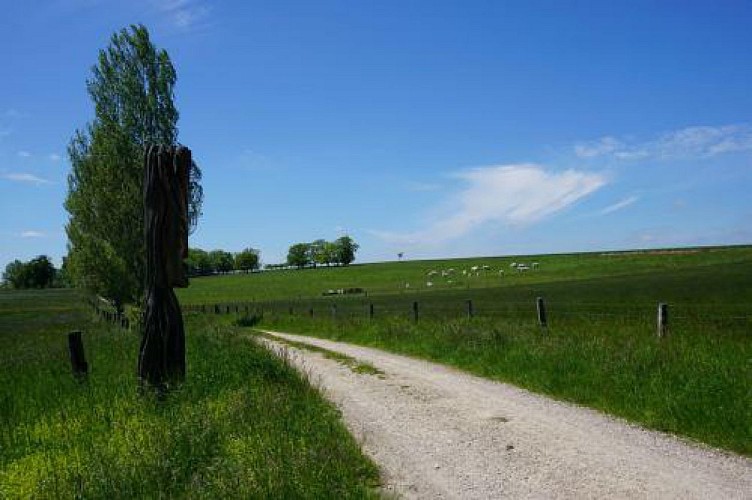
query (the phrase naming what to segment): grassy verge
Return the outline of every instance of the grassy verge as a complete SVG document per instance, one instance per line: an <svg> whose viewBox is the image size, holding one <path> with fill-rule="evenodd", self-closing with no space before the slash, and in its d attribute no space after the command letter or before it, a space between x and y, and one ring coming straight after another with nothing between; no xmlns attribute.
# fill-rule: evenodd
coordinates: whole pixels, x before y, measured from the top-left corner
<svg viewBox="0 0 752 500"><path fill-rule="evenodd" d="M58 497L263 497L284 498L357 497L372 496L379 472L362 454L339 420L338 413L290 365L239 334L240 328L196 315L187 317L189 379L163 403L138 395L135 368L138 340L135 335L102 324L90 323L73 293L56 291L21 294L0 294L0 426L0 498ZM82 328L91 372L86 382L76 382L70 374L64 332Z"/></svg>
<svg viewBox="0 0 752 500"><path fill-rule="evenodd" d="M259 331L253 331L254 334L266 339L295 348L320 353L326 358L336 361L345 366L355 373L372 375L383 376L384 372L378 369L371 364L359 361L356 358L309 344L286 339Z"/></svg>
<svg viewBox="0 0 752 500"><path fill-rule="evenodd" d="M510 382L534 391L595 408L639 423L651 428L674 433L746 455L752 455L752 345L745 330L731 331L705 324L686 324L662 341L655 339L652 322L620 321L613 318L572 318L558 320L544 333L531 321L480 318L413 322L398 318L373 321L354 319L335 321L283 315L265 315L262 327L311 335L376 347L448 364L482 376Z"/></svg>

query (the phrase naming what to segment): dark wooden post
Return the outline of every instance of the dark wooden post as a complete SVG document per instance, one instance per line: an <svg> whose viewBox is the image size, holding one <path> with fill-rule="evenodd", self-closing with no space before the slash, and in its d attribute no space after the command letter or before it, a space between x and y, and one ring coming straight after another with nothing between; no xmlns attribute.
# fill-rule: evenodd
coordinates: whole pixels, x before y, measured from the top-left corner
<svg viewBox="0 0 752 500"><path fill-rule="evenodd" d="M291 306L289 306L288 311L288 312L291 317L294 313L293 307Z"/></svg>
<svg viewBox="0 0 752 500"><path fill-rule="evenodd" d="M537 297L536 301L538 322L542 328L547 328L547 318L545 304L543 297Z"/></svg>
<svg viewBox="0 0 752 500"><path fill-rule="evenodd" d="M369 313L368 311L369 320L373 320L374 318L374 305L375 304L371 303L369 305Z"/></svg>
<svg viewBox="0 0 752 500"><path fill-rule="evenodd" d="M337 315L337 306L336 304L332 304L331 309L331 313L332 319L335 319L336 321Z"/></svg>
<svg viewBox="0 0 752 500"><path fill-rule="evenodd" d="M668 313L668 303L659 303L657 311L657 336L661 338L665 337L668 333L669 320Z"/></svg>
<svg viewBox="0 0 752 500"><path fill-rule="evenodd" d="M81 333L80 331L75 331L68 334L68 344L73 374L78 377L86 376L88 372L88 364L85 359L85 356Z"/></svg>
<svg viewBox="0 0 752 500"><path fill-rule="evenodd" d="M419 313L419 305L417 301L414 301L412 305L412 311L413 319L416 323L418 321Z"/></svg>
<svg viewBox="0 0 752 500"><path fill-rule="evenodd" d="M312 305L309 309L309 315L312 319L314 316L314 308Z"/></svg>
<svg viewBox="0 0 752 500"><path fill-rule="evenodd" d="M471 299L466 300L467 311L467 315L468 319L472 318L474 314L473 305L473 303Z"/></svg>
<svg viewBox="0 0 752 500"><path fill-rule="evenodd" d="M186 366L185 357L185 335L181 309L173 288L189 286L183 260L188 256L188 238L189 222L188 213L189 197L188 188L192 162L190 149L180 146L151 145L146 148L144 167L144 226L146 257L145 281L146 299L144 308L143 331L138 363L138 372L141 382L163 390L184 379Z"/></svg>

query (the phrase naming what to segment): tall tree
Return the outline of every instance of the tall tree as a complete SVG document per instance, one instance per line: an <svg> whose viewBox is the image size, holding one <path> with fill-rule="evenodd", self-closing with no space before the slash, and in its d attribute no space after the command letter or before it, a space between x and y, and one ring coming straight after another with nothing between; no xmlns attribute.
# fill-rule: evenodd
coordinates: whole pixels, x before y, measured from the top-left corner
<svg viewBox="0 0 752 500"><path fill-rule="evenodd" d="M306 243L297 243L289 247L287 259L287 265L294 266L301 268L309 264L310 248L310 244Z"/></svg>
<svg viewBox="0 0 752 500"><path fill-rule="evenodd" d="M343 265L348 265L355 260L355 254L359 248L359 246L350 236L344 236L335 240L334 244L336 248L336 261Z"/></svg>
<svg viewBox="0 0 752 500"><path fill-rule="evenodd" d="M143 25L134 25L114 34L107 48L100 51L98 60L87 83L88 92L94 104L96 118L82 130L77 130L68 147L68 152L72 168L68 178L68 194L64 205L70 215L67 227L70 270L73 282L112 300L116 307L121 308L123 303L139 299L142 294L145 264L143 221L143 168L144 146L154 143L170 145L177 143L178 112L173 101L176 72L166 51L158 49L151 42L148 31ZM189 213L192 228L197 224L203 197L200 168L193 163L191 170Z"/></svg>
<svg viewBox="0 0 752 500"><path fill-rule="evenodd" d="M247 248L235 255L235 269L245 271L246 273L251 270L255 270L259 268L260 260L260 251L252 248Z"/></svg>

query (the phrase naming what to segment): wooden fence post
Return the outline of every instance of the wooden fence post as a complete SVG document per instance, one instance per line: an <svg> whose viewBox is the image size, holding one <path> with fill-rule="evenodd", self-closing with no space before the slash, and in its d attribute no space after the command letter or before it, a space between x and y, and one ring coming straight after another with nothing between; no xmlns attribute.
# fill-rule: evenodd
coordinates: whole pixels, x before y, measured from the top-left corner
<svg viewBox="0 0 752 500"><path fill-rule="evenodd" d="M419 305L417 301L414 301L412 305L413 319L416 323L418 321L419 313Z"/></svg>
<svg viewBox="0 0 752 500"><path fill-rule="evenodd" d="M214 306L214 310L215 314L219 314L220 312L220 306L216 304Z"/></svg>
<svg viewBox="0 0 752 500"><path fill-rule="evenodd" d="M536 301L537 311L538 322L540 327L547 328L547 318L544 300L542 297L537 297Z"/></svg>
<svg viewBox="0 0 752 500"><path fill-rule="evenodd" d="M336 319L337 315L337 306L336 304L332 304L331 309L331 313L332 319Z"/></svg>
<svg viewBox="0 0 752 500"><path fill-rule="evenodd" d="M373 320L374 318L374 304L372 303L369 304L368 312L369 320Z"/></svg>
<svg viewBox="0 0 752 500"><path fill-rule="evenodd" d="M85 376L88 372L88 364L85 359L85 354L80 331L74 331L68 334L68 343L72 369L74 375L78 377Z"/></svg>
<svg viewBox="0 0 752 500"><path fill-rule="evenodd" d="M314 316L314 307L312 306L310 306L309 311L309 315L312 319Z"/></svg>
<svg viewBox="0 0 752 500"><path fill-rule="evenodd" d="M668 315L668 303L659 303L657 311L657 336L661 338L665 337L668 333L669 320Z"/></svg>
<svg viewBox="0 0 752 500"><path fill-rule="evenodd" d="M466 300L467 314L467 318L469 319L473 317L474 316L473 303L471 299Z"/></svg>
<svg viewBox="0 0 752 500"><path fill-rule="evenodd" d="M294 313L293 307L291 306L290 306L288 311L290 316L292 316Z"/></svg>

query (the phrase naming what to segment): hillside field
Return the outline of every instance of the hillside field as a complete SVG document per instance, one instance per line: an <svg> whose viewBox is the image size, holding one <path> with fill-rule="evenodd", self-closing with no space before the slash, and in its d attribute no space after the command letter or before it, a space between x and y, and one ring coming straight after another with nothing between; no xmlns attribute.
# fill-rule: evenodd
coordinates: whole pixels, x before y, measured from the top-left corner
<svg viewBox="0 0 752 500"><path fill-rule="evenodd" d="M655 429L672 432L750 456L752 450L752 246L737 247L425 261L368 264L344 268L292 270L196 279L180 295L185 304L234 304L263 327L357 343L445 363L490 378L508 382L558 398L596 408ZM669 303L669 336L659 339L656 335L656 311L658 302ZM537 325L535 297L545 297L549 322L545 330ZM369 295L322 297L322 290L363 287ZM433 287L426 286L428 272L454 268L454 279L433 277ZM510 266L511 262L538 263L537 269L517 273ZM470 277L460 274L462 269L485 265L491 268ZM473 301L473 318L467 318L467 300ZM412 309L414 301L419 305L419 319L415 322ZM374 319L367 315L373 304Z"/></svg>

